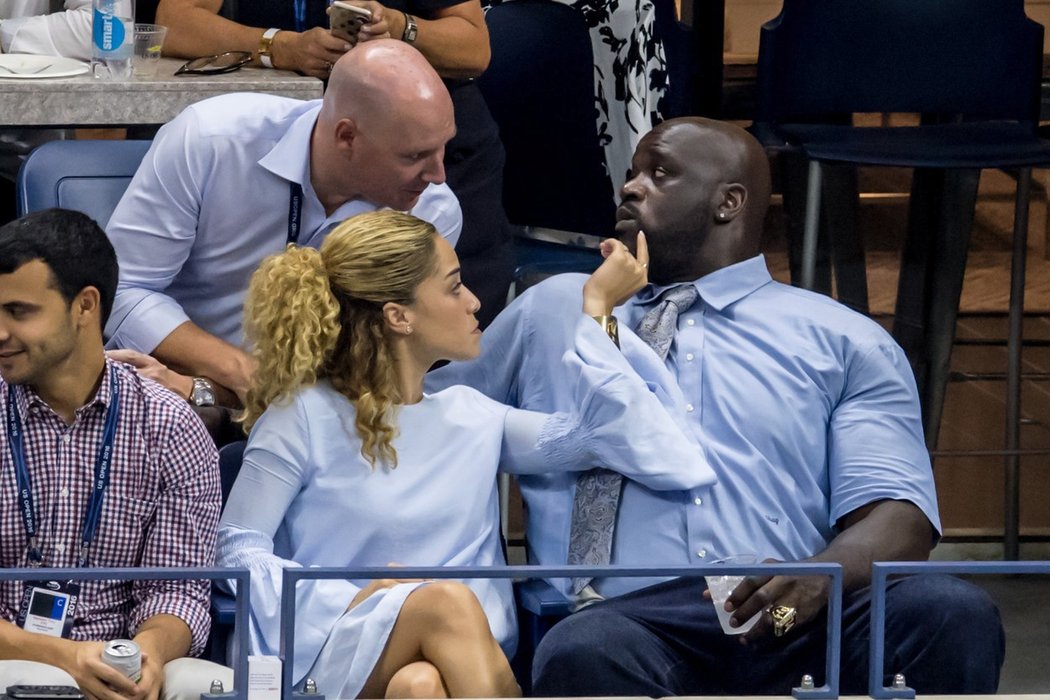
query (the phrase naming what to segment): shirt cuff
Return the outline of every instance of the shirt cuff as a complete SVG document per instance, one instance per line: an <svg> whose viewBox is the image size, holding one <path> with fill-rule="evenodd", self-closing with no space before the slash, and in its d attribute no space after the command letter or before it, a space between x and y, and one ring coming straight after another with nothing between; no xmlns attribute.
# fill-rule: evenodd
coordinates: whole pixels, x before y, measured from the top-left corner
<svg viewBox="0 0 1050 700"><path fill-rule="evenodd" d="M150 618L159 614L173 615L183 621L189 628L192 638L191 646L187 656L199 656L203 651L209 635L211 620L209 612L210 596L210 581L191 581L181 582L157 582L157 586L165 586L163 590L155 594L150 594L133 610L129 622L129 632L133 638L138 632L140 627ZM179 589L173 588L178 583Z"/></svg>
<svg viewBox="0 0 1050 700"><path fill-rule="evenodd" d="M149 354L169 335L179 326L190 320L181 306L170 297L161 293L142 290L127 289L118 291L111 317L106 327L108 349L126 348Z"/></svg>

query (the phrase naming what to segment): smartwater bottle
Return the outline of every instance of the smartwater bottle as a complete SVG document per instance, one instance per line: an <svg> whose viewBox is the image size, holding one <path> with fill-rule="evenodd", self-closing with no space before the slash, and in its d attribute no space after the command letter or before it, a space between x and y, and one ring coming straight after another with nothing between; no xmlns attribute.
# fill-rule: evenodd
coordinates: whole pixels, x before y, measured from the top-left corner
<svg viewBox="0 0 1050 700"><path fill-rule="evenodd" d="M115 80L129 80L132 74L132 66L134 31L134 0L92 0L93 12L92 47L92 68L95 78Z"/></svg>

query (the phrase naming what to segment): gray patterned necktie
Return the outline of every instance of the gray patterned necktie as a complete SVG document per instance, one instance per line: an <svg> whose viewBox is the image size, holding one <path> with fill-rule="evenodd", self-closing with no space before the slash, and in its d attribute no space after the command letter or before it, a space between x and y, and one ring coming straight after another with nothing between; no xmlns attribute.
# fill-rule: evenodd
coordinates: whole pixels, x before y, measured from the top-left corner
<svg viewBox="0 0 1050 700"><path fill-rule="evenodd" d="M577 479L571 525L567 563L571 565L600 566L608 565L611 559L612 540L618 505L622 488L622 475L604 468L598 467L580 474ZM638 336L653 348L662 359L666 359L676 331L679 313L691 307L700 295L694 285L688 284L672 288L664 294L658 304L644 315L637 329ZM591 582L592 577L577 577L572 580L572 592L577 595Z"/></svg>

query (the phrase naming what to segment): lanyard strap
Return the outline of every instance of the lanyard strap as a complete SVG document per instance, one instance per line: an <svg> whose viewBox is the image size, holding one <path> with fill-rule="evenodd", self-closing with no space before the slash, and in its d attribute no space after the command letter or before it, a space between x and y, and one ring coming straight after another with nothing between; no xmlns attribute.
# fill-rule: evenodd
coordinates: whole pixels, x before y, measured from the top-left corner
<svg viewBox="0 0 1050 700"><path fill-rule="evenodd" d="M115 369L109 371L110 389L110 404L107 412L101 444L96 459L91 497L83 526L81 548L76 567L84 567L87 562L91 545L97 532L104 495L109 483L119 407L119 396ZM15 397L16 385L9 385L7 406L8 422L8 433L17 479L19 507L28 540L28 558L32 566L39 566L44 561L39 546L39 529L25 453L24 435Z"/></svg>
<svg viewBox="0 0 1050 700"><path fill-rule="evenodd" d="M287 244L297 244L299 239L301 223L303 199L304 195L302 185L293 181L290 185L290 196L288 220L288 229Z"/></svg>
<svg viewBox="0 0 1050 700"><path fill-rule="evenodd" d="M305 31L306 0L294 0L294 8L296 31L301 32Z"/></svg>

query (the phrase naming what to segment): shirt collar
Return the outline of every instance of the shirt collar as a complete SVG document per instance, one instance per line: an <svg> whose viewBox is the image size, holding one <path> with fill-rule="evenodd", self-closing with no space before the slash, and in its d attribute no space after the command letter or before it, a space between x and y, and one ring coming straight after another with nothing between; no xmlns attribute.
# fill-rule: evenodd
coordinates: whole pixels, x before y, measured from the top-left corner
<svg viewBox="0 0 1050 700"><path fill-rule="evenodd" d="M32 408L42 408L52 412L51 408L39 395L34 389L27 385L6 385L7 391L19 390L15 391L15 404L23 422L27 421ZM107 409L112 398L112 393L109 378L113 369L111 360L106 358L101 382L94 397L75 411L78 415L85 410L95 406Z"/></svg>
<svg viewBox="0 0 1050 700"><path fill-rule="evenodd" d="M278 176L290 182L296 182L306 189L309 184L309 172L310 150L312 132L322 105L319 99L316 106L300 114L270 151L258 161L261 166Z"/></svg>
<svg viewBox="0 0 1050 700"><path fill-rule="evenodd" d="M704 303L719 312L772 281L762 254L717 270L702 277L692 283L697 289ZM636 300L639 305L654 304L664 292L681 284L676 283L664 286L648 285L637 294Z"/></svg>

